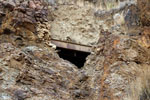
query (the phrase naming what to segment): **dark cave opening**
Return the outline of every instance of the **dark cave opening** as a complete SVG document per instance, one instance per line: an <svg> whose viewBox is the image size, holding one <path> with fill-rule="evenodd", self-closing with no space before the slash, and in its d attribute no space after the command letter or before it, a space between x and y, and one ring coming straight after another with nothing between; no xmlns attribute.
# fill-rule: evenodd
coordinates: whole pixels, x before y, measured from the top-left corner
<svg viewBox="0 0 150 100"><path fill-rule="evenodd" d="M9 29L8 28L4 29L4 30L3 34L7 34L8 35L12 33L13 32Z"/></svg>
<svg viewBox="0 0 150 100"><path fill-rule="evenodd" d="M85 52L84 52L73 50L61 48L57 47L59 57L65 59L63 60L68 60L69 61L75 65L79 68L82 68L83 67L86 60L86 57L91 53Z"/></svg>

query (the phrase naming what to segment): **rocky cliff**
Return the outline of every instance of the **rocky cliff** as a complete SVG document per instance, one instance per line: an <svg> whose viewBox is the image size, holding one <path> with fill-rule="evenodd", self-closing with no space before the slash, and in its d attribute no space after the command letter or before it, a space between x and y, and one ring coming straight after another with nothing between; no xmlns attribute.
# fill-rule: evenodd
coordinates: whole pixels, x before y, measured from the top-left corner
<svg viewBox="0 0 150 100"><path fill-rule="evenodd" d="M150 100L150 94L149 76L150 71L150 48L149 8L150 0L82 0L0 0L0 100ZM86 59L84 66L80 69L70 62L59 57L55 45L51 43L51 39L55 39L72 42L74 43L88 45L92 46L92 52Z"/></svg>

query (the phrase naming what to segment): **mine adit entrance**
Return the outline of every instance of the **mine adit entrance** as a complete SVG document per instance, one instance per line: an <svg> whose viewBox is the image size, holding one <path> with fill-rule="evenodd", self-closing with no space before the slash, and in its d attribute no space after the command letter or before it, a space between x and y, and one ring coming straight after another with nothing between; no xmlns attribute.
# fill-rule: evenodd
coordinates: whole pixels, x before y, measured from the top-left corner
<svg viewBox="0 0 150 100"><path fill-rule="evenodd" d="M57 50L60 57L61 58L62 58L69 61L74 64L79 68L82 68L83 67L86 60L86 57L91 53L91 49L92 47L90 46L78 44L69 42L63 41L52 39L51 42L57 46Z"/></svg>
<svg viewBox="0 0 150 100"><path fill-rule="evenodd" d="M91 53L87 52L79 51L68 49L57 47L58 53L60 58L64 58L62 59L67 60L74 64L79 68L82 68L83 67L86 60L86 57Z"/></svg>

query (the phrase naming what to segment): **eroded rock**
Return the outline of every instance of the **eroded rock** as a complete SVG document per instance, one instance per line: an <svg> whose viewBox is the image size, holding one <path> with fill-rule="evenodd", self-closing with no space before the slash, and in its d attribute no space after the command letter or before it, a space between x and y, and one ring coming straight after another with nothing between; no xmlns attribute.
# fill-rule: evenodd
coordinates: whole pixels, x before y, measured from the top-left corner
<svg viewBox="0 0 150 100"><path fill-rule="evenodd" d="M48 13L48 6L46 2L37 0L17 1L19 0L9 0L5 1L1 0L0 3L0 99L5 100L78 100L132 100L135 98L142 100L148 98L147 93L142 91L149 90L149 85L142 85L142 83L148 83L148 76L141 73L148 73L150 62L150 55L149 51L150 45L150 39L148 23L148 17L142 17L140 16L145 14L145 10L144 8L142 14L135 2L133 3L127 0L115 1L115 2L108 0L85 0L83 5L78 5L78 1L67 0L63 2L60 0L56 2L54 1L49 1L52 6L50 12L52 13ZM71 42L84 44L93 46L93 50L91 54L88 58L83 68L79 69L68 61L61 59L55 50L56 46L50 43L51 36L54 38ZM99 16L94 15L95 9L85 4L92 4L98 6L98 1L102 5L100 11ZM140 27L139 20L147 27ZM135 85L139 87L139 89L133 87ZM136 82L140 80L139 85ZM146 11L146 16L148 15L147 10ZM47 17L51 17L49 21ZM144 18L146 18L146 22L145 24ZM141 78L145 76L145 80ZM134 98L135 94L138 94ZM127 1L127 3L123 2Z"/></svg>
<svg viewBox="0 0 150 100"><path fill-rule="evenodd" d="M149 46L145 46L145 41L147 41L146 44L150 40L147 38L143 39L142 37L146 35L140 36L135 36L134 38L128 37L130 36L116 35L110 34L110 33L106 31L107 32L102 31L102 35L97 46L94 50L95 54L89 56L86 64L84 69L89 77L91 83L90 83L89 87L94 88L96 88L94 100L128 100L127 97L132 95L134 94L132 90L131 89L131 83L133 82L140 77L141 71L146 65L145 72L147 68L148 70L149 68L149 55L150 57L149 50ZM141 43L138 42L140 41Z"/></svg>

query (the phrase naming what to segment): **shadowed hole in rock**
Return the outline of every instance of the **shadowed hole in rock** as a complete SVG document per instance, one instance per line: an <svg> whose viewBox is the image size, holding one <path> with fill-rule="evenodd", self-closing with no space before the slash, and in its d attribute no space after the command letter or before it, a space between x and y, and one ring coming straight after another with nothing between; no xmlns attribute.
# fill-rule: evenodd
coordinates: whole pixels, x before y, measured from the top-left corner
<svg viewBox="0 0 150 100"><path fill-rule="evenodd" d="M12 33L12 31L11 30L6 28L6 30L5 28L3 34L8 34L8 35Z"/></svg>
<svg viewBox="0 0 150 100"><path fill-rule="evenodd" d="M90 53L78 51L74 50L66 49L58 47L57 46L58 54L60 57L61 58L65 59L63 60L68 60L69 61L75 65L79 68L82 68L83 67L86 60L86 58Z"/></svg>

